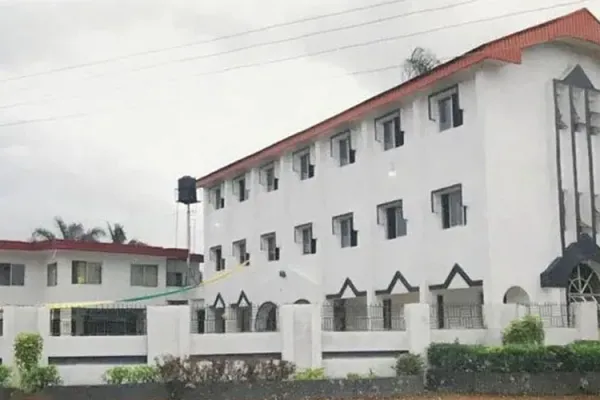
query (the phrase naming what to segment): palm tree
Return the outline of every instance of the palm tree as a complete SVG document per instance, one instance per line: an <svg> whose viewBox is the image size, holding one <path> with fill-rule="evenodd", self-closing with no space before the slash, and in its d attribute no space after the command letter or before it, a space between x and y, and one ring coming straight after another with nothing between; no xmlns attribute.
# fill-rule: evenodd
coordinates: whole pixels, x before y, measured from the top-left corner
<svg viewBox="0 0 600 400"><path fill-rule="evenodd" d="M440 64L440 60L430 51L420 47L416 47L409 58L405 60L403 64L405 76L406 79L411 79L426 73L432 70Z"/></svg>
<svg viewBox="0 0 600 400"><path fill-rule="evenodd" d="M53 219L58 229L58 235L49 229L43 228L36 228L32 234L32 240L36 241L41 240L54 240L58 239L91 242L97 242L106 235L105 231L103 229L96 227L89 229L85 229L82 223L66 223L63 218L57 216Z"/></svg>
<svg viewBox="0 0 600 400"><path fill-rule="evenodd" d="M132 245L147 246L147 244L135 239L128 240L126 233L122 224L117 223L111 224L107 222L108 232L112 243L125 244Z"/></svg>

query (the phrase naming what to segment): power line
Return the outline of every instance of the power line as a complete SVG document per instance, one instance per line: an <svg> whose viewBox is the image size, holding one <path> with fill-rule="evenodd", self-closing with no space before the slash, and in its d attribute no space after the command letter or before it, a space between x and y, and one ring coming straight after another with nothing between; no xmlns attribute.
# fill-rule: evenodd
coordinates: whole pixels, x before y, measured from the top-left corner
<svg viewBox="0 0 600 400"><path fill-rule="evenodd" d="M0 79L0 83L19 80L66 71L115 62L141 56L154 54L221 41L251 34L258 33L274 29L318 20L372 9L399 3L403 3L410 0L392 0L365 6L357 7L345 10L323 14L285 22L273 24L232 34L225 35L210 39L198 41L167 47L152 49L129 54L122 56L117 56L100 60L70 65L29 74Z"/></svg>
<svg viewBox="0 0 600 400"><path fill-rule="evenodd" d="M154 63L125 71L127 72L139 72L173 64L188 62L217 57L224 55L232 54L243 51L272 45L281 44L324 34L342 31L384 22L414 15L430 12L440 11L482 1L483 0L467 0L460 3L418 10L410 12L393 15L364 22L323 30L316 31L282 39L261 42L250 45L228 50L206 54L164 61L159 63ZM6 109L35 103L35 100L14 103L6 105L0 105L0 109ZM115 74L115 72L107 72L86 77L82 81L87 81ZM42 100L49 100L58 97L51 95L42 97Z"/></svg>
<svg viewBox="0 0 600 400"><path fill-rule="evenodd" d="M206 73L192 75L192 76L209 75L214 75L240 69L261 66L318 55L350 48L365 46L383 41L391 40L390 37L337 48L293 57L289 57L260 63L249 64L227 68L215 71L210 71ZM539 8L506 14L499 16L475 20L457 24L449 25L415 33L404 35L400 37L408 37L441 30L447 28L451 28L468 25L474 23L485 22L512 16L567 6L579 3L584 3L590 0L580 0L553 6ZM0 128L37 123L50 122L67 119L74 119L94 115L94 112L85 112L41 118L15 121L4 123L0 123ZM352 73L340 75L342 77L382 72L403 67L403 64L396 64L379 68L367 70L357 71ZM449 57L448 60L455 57Z"/></svg>
<svg viewBox="0 0 600 400"><path fill-rule="evenodd" d="M446 25L434 28L406 34L392 36L338 47L324 50L271 60L260 62L238 65L217 70L203 72L182 77L178 76L173 79L167 79L162 83L177 81L181 79L186 79L190 77L217 75L233 71L276 64L306 58L323 55L336 52L379 44L436 32L483 22L488 22L509 17L521 15L564 7L572 5L585 3L593 0L576 0L551 6L534 8L529 10L514 12L486 18L468 21L450 25ZM51 96L39 100L27 101L5 105L0 105L0 109L4 109L17 107L35 103L44 100L61 99L61 96ZM241 50L235 49L229 51L206 55L209 56L219 55ZM475 2L481 0L469 0L463 3L455 4L454 6ZM112 90L120 90L126 86L118 86ZM310 35L317 34L317 31L309 34ZM428 9L427 11L431 11L435 9Z"/></svg>

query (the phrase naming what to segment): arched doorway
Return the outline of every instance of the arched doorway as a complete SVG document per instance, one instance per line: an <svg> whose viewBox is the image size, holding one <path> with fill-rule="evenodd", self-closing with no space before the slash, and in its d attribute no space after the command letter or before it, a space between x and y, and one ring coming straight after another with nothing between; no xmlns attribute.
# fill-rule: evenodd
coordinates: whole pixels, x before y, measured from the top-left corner
<svg viewBox="0 0 600 400"><path fill-rule="evenodd" d="M270 302L264 302L259 308L256 315L255 330L257 332L273 332L277 330L277 307L274 303Z"/></svg>
<svg viewBox="0 0 600 400"><path fill-rule="evenodd" d="M296 301L293 303L297 305L310 304L310 302L308 300L304 299L300 299Z"/></svg>
<svg viewBox="0 0 600 400"><path fill-rule="evenodd" d="M505 294L503 300L503 304L514 304L527 305L531 302L529 296L526 291L522 288L518 286L513 286L508 289Z"/></svg>

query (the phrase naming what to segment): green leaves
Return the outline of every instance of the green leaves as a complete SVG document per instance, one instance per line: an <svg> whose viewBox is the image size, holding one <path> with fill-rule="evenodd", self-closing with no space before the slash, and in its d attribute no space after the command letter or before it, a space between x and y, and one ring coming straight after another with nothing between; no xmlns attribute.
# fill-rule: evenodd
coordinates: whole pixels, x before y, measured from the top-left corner
<svg viewBox="0 0 600 400"><path fill-rule="evenodd" d="M61 381L57 368L53 365L47 366L39 366L43 348L43 338L37 333L23 333L18 334L14 343L14 354L19 380L19 388L26 393L34 393L40 391L49 386L59 385Z"/></svg>
<svg viewBox="0 0 600 400"><path fill-rule="evenodd" d="M422 373L424 369L424 364L421 356L417 354L405 353L398 356L395 366L395 371L398 376L409 375L418 375Z"/></svg>
<svg viewBox="0 0 600 400"><path fill-rule="evenodd" d="M134 366L115 367L107 370L103 376L103 380L108 384L129 384L150 383L159 382L160 379L157 367L146 365L138 365Z"/></svg>
<svg viewBox="0 0 600 400"><path fill-rule="evenodd" d="M508 327L504 330L502 341L504 345L543 345L545 336L543 324L542 320L535 316L525 316L524 318L512 321Z"/></svg>

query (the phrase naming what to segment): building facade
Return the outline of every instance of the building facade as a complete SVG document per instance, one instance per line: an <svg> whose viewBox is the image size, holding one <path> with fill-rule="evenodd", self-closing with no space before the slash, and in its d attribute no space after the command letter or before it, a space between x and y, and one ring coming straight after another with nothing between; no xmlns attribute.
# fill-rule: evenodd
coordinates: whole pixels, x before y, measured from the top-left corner
<svg viewBox="0 0 600 400"><path fill-rule="evenodd" d="M479 313L483 303L562 303L600 300L600 249L597 245L599 176L597 156L600 150L600 23L586 8L576 12L486 44L284 140L198 179L198 187L204 189L204 228L207 278L242 264L241 272L206 288L205 301L213 316L254 305L258 307L253 314L263 327L277 304L301 302L323 303L330 307L333 329L360 329L363 314L382 313L385 327L393 325L393 315L401 314L404 303L427 302L442 311L444 304L473 305L464 312ZM257 325L241 322L231 330L259 329ZM451 323L448 315L436 315L440 325Z"/></svg>

